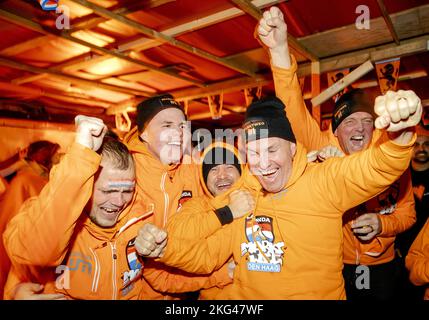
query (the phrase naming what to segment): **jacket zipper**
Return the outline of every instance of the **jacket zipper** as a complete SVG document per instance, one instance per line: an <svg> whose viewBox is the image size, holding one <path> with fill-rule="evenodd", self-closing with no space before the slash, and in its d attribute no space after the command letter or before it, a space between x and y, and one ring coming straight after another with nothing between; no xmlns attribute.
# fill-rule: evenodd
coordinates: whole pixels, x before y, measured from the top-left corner
<svg viewBox="0 0 429 320"><path fill-rule="evenodd" d="M112 281L113 289L112 300L116 300L117 298L117 292L116 273L117 257L116 246L116 242L112 243L114 244L110 243L110 244L112 252Z"/></svg>
<svg viewBox="0 0 429 320"><path fill-rule="evenodd" d="M95 293L98 289L98 285L101 269L101 268L97 255L93 249L91 248L89 248L94 258L95 264L95 269L93 278L91 291Z"/></svg>
<svg viewBox="0 0 429 320"><path fill-rule="evenodd" d="M167 175L167 172L165 172L162 177L160 187L164 194L164 217L163 226L164 228L167 222L167 216L169 204L169 197L165 189L165 183Z"/></svg>

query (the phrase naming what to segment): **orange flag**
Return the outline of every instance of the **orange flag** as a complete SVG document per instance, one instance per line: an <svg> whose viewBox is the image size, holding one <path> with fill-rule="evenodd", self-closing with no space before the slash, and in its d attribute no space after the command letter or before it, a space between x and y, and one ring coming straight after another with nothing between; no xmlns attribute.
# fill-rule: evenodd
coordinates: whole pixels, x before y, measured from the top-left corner
<svg viewBox="0 0 429 320"><path fill-rule="evenodd" d="M376 68L378 80L380 88L382 94L385 94L389 90L395 91L399 74L400 58L396 58L392 59L376 62Z"/></svg>

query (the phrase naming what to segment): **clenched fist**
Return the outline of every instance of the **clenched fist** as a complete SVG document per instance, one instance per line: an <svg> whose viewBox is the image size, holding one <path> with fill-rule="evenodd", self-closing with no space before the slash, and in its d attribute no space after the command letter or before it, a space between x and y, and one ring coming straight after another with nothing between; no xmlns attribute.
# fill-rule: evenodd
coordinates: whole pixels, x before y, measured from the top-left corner
<svg viewBox="0 0 429 320"><path fill-rule="evenodd" d="M230 201L228 206L230 209L233 215L233 219L239 218L247 214L251 211L254 210L255 202L253 197L248 191L244 190L234 190L229 196L229 201Z"/></svg>
<svg viewBox="0 0 429 320"><path fill-rule="evenodd" d="M376 213L367 213L358 217L351 225L353 233L360 239L364 241L368 241L373 239L375 237L381 232L381 228L382 224L378 214Z"/></svg>
<svg viewBox="0 0 429 320"><path fill-rule="evenodd" d="M271 8L263 13L263 17L260 19L259 24L257 30L258 35L262 43L269 48L272 49L278 46L283 45L281 46L287 45L287 28L286 24L284 20L283 14L279 8L275 7L271 7Z"/></svg>
<svg viewBox="0 0 429 320"><path fill-rule="evenodd" d="M331 145L329 145L319 150L315 150L310 152L307 154L307 158L308 162L313 162L317 160L321 162L322 162L329 158L336 157L344 157L345 155L342 151L335 146Z"/></svg>
<svg viewBox="0 0 429 320"><path fill-rule="evenodd" d="M421 119L422 111L422 105L418 96L411 90L404 91L403 89L396 92L389 91L384 95L376 98L375 103L374 110L378 117L375 121L375 127L379 129L385 129L389 132L398 132L404 129L417 125Z"/></svg>
<svg viewBox="0 0 429 320"><path fill-rule="evenodd" d="M135 247L137 251L141 256L151 258L155 258L162 257L165 251L167 243L167 233L163 230L150 223L146 223L138 232L135 242Z"/></svg>
<svg viewBox="0 0 429 320"><path fill-rule="evenodd" d="M104 137L107 131L107 127L102 120L97 118L80 115L75 117L76 135L75 142L87 147L96 152L101 146Z"/></svg>

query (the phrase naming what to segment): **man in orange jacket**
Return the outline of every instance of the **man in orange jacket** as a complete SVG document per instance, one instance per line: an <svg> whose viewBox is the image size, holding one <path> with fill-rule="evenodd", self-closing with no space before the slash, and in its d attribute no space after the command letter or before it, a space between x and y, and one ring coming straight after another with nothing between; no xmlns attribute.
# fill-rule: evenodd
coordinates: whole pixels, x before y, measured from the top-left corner
<svg viewBox="0 0 429 320"><path fill-rule="evenodd" d="M229 191L237 182L240 179L241 173L244 169L244 165L240 159L238 152L233 146L222 142L215 142L206 148L201 156L200 170L199 171L201 184L204 190L205 196L192 199L184 204L179 214L172 216L168 224L170 225L169 232L172 237L177 237L183 240L195 241L197 239L203 239L213 232L210 221L213 219L218 220L223 225L227 224L249 212L254 206L254 200L250 193L244 190ZM154 245L155 238L159 229L152 225L148 233L143 234L136 239L136 248L138 252L145 255L156 256L161 252L162 245L158 246ZM216 287L205 289L200 291L199 299L210 300L214 299L223 288L216 285ZM233 261L228 264L228 268L232 273L235 266ZM205 215L195 214L193 212L202 212L206 213ZM150 285L156 285L149 278ZM224 202L228 205L219 204ZM211 213L213 209L215 214Z"/></svg>
<svg viewBox="0 0 429 320"><path fill-rule="evenodd" d="M428 219L410 248L406 257L406 266L409 271L409 277L412 283L417 286L422 286L426 288L424 296L424 300L429 300L429 219Z"/></svg>
<svg viewBox="0 0 429 320"><path fill-rule="evenodd" d="M153 205L148 205L148 209L143 208L142 204L134 204L135 173L133 160L126 146L113 138L106 138L102 145L105 127L101 119L78 116L76 141L65 158L55 170L49 183L38 198L28 203L11 223L4 236L15 267L9 276L7 298L44 299L61 298L51 293L58 292L72 299L136 299L142 294L142 273L146 275L141 260L136 252L134 244L137 234L144 234L145 230L142 226L144 219L153 214ZM165 287L185 291L189 291L221 284L224 278L227 284L231 279L219 272L210 277L192 276L192 281L187 281L189 276L157 271L157 286L161 288ZM66 192L69 198L58 197L59 192ZM63 274L56 279L57 272L64 270ZM185 283L180 287L173 285L177 283ZM63 219L58 217L58 213L63 213ZM38 284L44 285L45 291L41 288ZM101 157L95 150L100 149ZM34 232L39 236L34 239ZM33 233L27 232L30 227Z"/></svg>
<svg viewBox="0 0 429 320"><path fill-rule="evenodd" d="M137 125L124 139L135 161L136 167L136 184L137 202L149 203L154 205L154 214L147 221L162 229L171 217L179 211L184 203L191 198L201 196L203 193L200 185L197 166L186 152L190 150L189 146L191 139L190 129L182 107L169 93L144 100L137 107ZM158 283L144 281L140 299L182 299L186 297L182 294L176 294L195 284L195 277L182 271L166 266L160 263L148 262L144 271L144 278L156 279L161 274L168 271L171 275L178 274L184 276L170 285L164 285L162 281ZM221 285L231 281L228 275L227 266L212 276L209 282Z"/></svg>
<svg viewBox="0 0 429 320"><path fill-rule="evenodd" d="M416 217L409 169L384 192L376 197L348 211L343 217L344 251L344 273L347 298L351 300L366 299L388 300L394 298L398 277L399 266L395 258L395 243L396 235L410 228L415 223ZM286 106L288 116L297 139L309 150L318 150L328 145L335 146L348 156L366 149L380 138L381 131L374 128L374 118L373 106L361 89L354 89L346 93L336 102L333 114L331 130L321 132L319 126L307 110L296 75L297 65L295 59L290 57L287 42L286 26L281 11L275 6L264 13L258 28L259 38L269 49L276 92ZM358 285L362 279L360 270L364 270L371 275L363 285ZM385 99L395 99L395 93L387 92ZM404 97L414 94L409 91L400 91Z"/></svg>
<svg viewBox="0 0 429 320"><path fill-rule="evenodd" d="M43 285L45 294L60 293L69 298L78 299L130 299L137 298L141 288L139 284L141 265L133 245L133 240L137 234L138 222L148 215L153 214L151 210L129 210L129 204L134 200L135 174L133 160L125 145L112 138L108 138L103 142L106 127L100 119L78 116L76 120L77 128L76 140L58 166L54 167L50 180L38 197L32 198L24 204L19 213L9 224L4 234L5 246L14 265L9 276L4 298L14 298L19 283L34 282Z"/></svg>
<svg viewBox="0 0 429 320"><path fill-rule="evenodd" d="M409 255L408 261L412 261L410 265L418 265L418 260L424 256L423 253L424 251L422 246L426 240L427 234L422 230L429 216L429 128L425 127L422 122L416 129L417 137L413 152L413 157L411 163L411 168L412 182L415 201L416 215L416 222L413 227L398 236L396 245L405 259L413 242L415 242L413 253ZM408 277L411 275L415 282L421 283L418 280L418 267L414 268L410 275L406 270L404 262L402 277L401 299L412 300L420 299L424 294L424 286L417 287L411 284ZM429 299L429 291L425 296ZM421 255L415 254L420 250ZM420 232L419 240L416 239Z"/></svg>
<svg viewBox="0 0 429 320"><path fill-rule="evenodd" d="M342 215L348 209L371 198L385 189L403 173L408 166L415 137L413 129L421 117L422 107L418 96L407 97L403 102L399 93L394 100L378 100L375 107L378 116L375 123L379 129L387 128L387 132L380 144L372 146L363 152L344 158L333 158L320 164L307 163L307 152L296 140L284 110L284 105L278 98L267 98L253 103L248 107L243 127L247 138L246 149L248 164L239 183L233 189L246 189L256 198L255 210L223 227L217 219L210 219L213 232L203 240L198 239L194 241L184 240L169 233L170 223L167 227L168 242L160 261L190 272L207 273L223 265L232 254L236 265L233 283L223 289L216 298L221 299L346 299L342 274ZM206 214L197 209L193 214ZM188 225L192 229L198 226Z"/></svg>
<svg viewBox="0 0 429 320"><path fill-rule="evenodd" d="M37 196L48 181L49 172L53 164L57 163L57 155L60 147L59 144L44 140L41 140L30 143L25 159L21 160L22 164L16 175L12 180L6 191L3 195L0 204L0 235L2 235L8 223L18 212L21 206L28 198ZM7 278L10 267L10 261L4 248L3 242L0 238L0 300L3 296L3 291Z"/></svg>

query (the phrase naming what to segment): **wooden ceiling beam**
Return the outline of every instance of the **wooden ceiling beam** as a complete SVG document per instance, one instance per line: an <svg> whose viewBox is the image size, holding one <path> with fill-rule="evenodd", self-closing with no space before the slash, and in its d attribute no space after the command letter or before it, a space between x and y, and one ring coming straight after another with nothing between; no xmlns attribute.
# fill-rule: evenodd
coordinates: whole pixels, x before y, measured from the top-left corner
<svg viewBox="0 0 429 320"><path fill-rule="evenodd" d="M389 14L385 5L384 0L377 0L378 5L386 24L393 39L397 45L400 45L400 41L398 36L396 32L393 24Z"/></svg>
<svg viewBox="0 0 429 320"><path fill-rule="evenodd" d="M99 88L116 92L120 92L132 95L148 96L151 94L147 94L139 90L134 90L91 80L92 81L64 74L58 71L53 70L48 68L41 68L33 66L12 60L4 57L0 57L0 65L16 69L34 73L39 74L48 74L56 77L76 84L90 87L95 88Z"/></svg>
<svg viewBox="0 0 429 320"><path fill-rule="evenodd" d="M75 125L49 122L45 121L37 121L22 119L0 118L0 127L6 127L27 128L41 130L53 130L66 131L75 132Z"/></svg>
<svg viewBox="0 0 429 320"><path fill-rule="evenodd" d="M85 47L89 48L98 53L118 58L141 66L154 72L165 74L188 82L201 87L206 86L200 81L181 76L173 72L166 70L161 69L156 66L151 65L142 61L131 58L123 54L113 50L109 50L102 47L97 46L93 44L77 38L72 36L67 32L58 32L43 26L39 24L20 16L14 14L5 10L0 9L0 18L10 22L32 30L38 32L42 33L46 35L51 35L59 37L81 45Z"/></svg>
<svg viewBox="0 0 429 320"><path fill-rule="evenodd" d="M258 21L262 18L263 13L261 9L255 6L250 2L246 0L231 0L235 5ZM316 55L306 48L294 37L288 32L287 38L288 36L288 41L289 45L299 53L308 59L312 61L317 61L320 59Z"/></svg>
<svg viewBox="0 0 429 320"><path fill-rule="evenodd" d="M237 63L233 63L229 62L224 59L196 47L194 47L184 42L147 27L122 15L116 14L111 11L86 0L70 0L92 10L98 14L106 18L112 19L135 29L145 35L155 39L161 42L164 42L188 52L208 60L242 73L254 77L254 72L241 66Z"/></svg>
<svg viewBox="0 0 429 320"><path fill-rule="evenodd" d="M400 46L391 44L358 51L354 53L351 53L320 60L320 72L323 73L344 68L353 67L361 64L369 60L373 62L390 58L415 54L428 51L429 47L429 35L403 41ZM174 91L169 92L179 101L190 100L205 97L209 95L239 91L243 89L267 85L272 82L272 76L270 72L269 74L263 75L253 78L244 77L220 82L208 85L204 88L193 88ZM126 104L113 106L106 110L107 114L112 114L125 110L132 111L133 102ZM300 64L297 72L299 77L306 76L311 74L311 63Z"/></svg>
<svg viewBox="0 0 429 320"><path fill-rule="evenodd" d="M34 37L28 40L17 44L6 48L0 51L0 55L5 56L13 56L21 53L22 52L32 49L45 43L52 37L50 36L42 35L44 36Z"/></svg>
<svg viewBox="0 0 429 320"><path fill-rule="evenodd" d="M236 7L233 7L204 17L163 30L162 33L171 36L177 36L186 32L193 31L234 18L245 13ZM93 64L98 63L110 58L109 56L101 55L91 52L89 52L73 58L57 65L53 66L52 69L57 70L72 70L81 69ZM160 41L146 38L138 38L117 45L116 51L121 52L127 55L134 51L144 50L161 45ZM262 8L264 7L280 3L283 0L255 0L251 2L256 6ZM22 79L15 79L14 81L30 82L32 78L23 77ZM256 67L252 64L252 70L257 71ZM106 21L103 17L99 17L101 20ZM230 60L230 57L225 57L226 60ZM75 25L73 24L72 30L74 30Z"/></svg>
<svg viewBox="0 0 429 320"><path fill-rule="evenodd" d="M158 7L167 3L173 2L176 0L159 0L141 1L137 2L133 0L127 3L121 2L121 7L115 8L112 11L113 13L118 14L126 15L145 9L149 9ZM90 29L97 26L102 23L111 20L100 16L96 14L90 14L73 20L72 25L71 32L84 29Z"/></svg>

